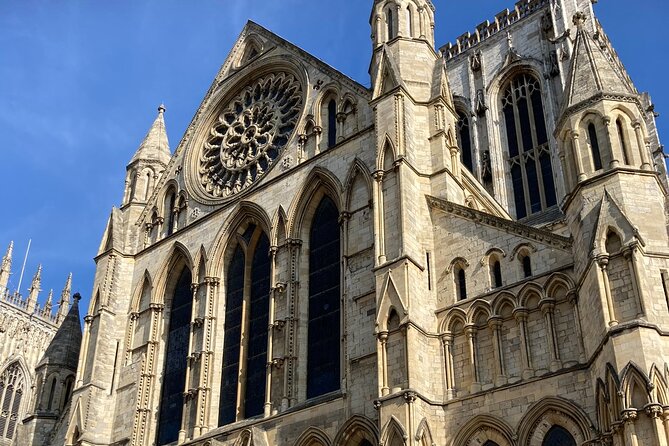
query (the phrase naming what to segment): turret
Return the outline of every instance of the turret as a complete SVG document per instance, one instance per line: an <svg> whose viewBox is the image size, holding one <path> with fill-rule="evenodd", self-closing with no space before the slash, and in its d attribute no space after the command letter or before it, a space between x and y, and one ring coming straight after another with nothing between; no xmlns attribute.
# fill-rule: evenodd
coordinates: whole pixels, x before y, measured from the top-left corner
<svg viewBox="0 0 669 446"><path fill-rule="evenodd" d="M78 293L73 296L75 300L73 304L35 369L37 385L35 390L33 411L23 421L21 438L28 444L47 444L53 429L70 402L74 385L82 337L78 303L81 298Z"/></svg>
<svg viewBox="0 0 669 446"><path fill-rule="evenodd" d="M26 311L31 314L35 311L40 291L41 291L41 279L42 265L40 264L34 276L30 287L28 296L26 300Z"/></svg>
<svg viewBox="0 0 669 446"><path fill-rule="evenodd" d="M2 259L0 266L0 297L2 297L8 292L7 288L11 271L11 267L13 250L13 240L7 249L6 253Z"/></svg>
<svg viewBox="0 0 669 446"><path fill-rule="evenodd" d="M158 115L139 147L127 166L123 206L134 204L145 204L152 194L157 181L171 159L171 153L164 120L165 107L161 104L158 109Z"/></svg>

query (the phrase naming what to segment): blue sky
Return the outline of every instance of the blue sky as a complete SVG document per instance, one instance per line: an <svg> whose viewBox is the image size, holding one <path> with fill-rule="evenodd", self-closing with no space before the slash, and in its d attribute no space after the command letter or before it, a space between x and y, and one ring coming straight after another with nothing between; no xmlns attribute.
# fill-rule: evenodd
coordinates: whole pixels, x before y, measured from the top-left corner
<svg viewBox="0 0 669 446"><path fill-rule="evenodd" d="M0 215L0 257L12 239L16 245L12 286L17 287L21 261L29 238L33 242L22 289L24 293L39 262L44 265L42 301L51 287L59 294L69 271L74 272L74 289L82 292L85 307L92 289L95 257L111 206L118 205L122 197L125 167L156 115L157 106L163 101L167 107L166 123L172 148L176 147L196 109L247 19L253 20L299 46L365 85L369 84L367 72L371 50L368 20L372 1L357 0L318 1L297 0L113 0L0 0L0 175L3 209ZM639 0L633 3L616 0L600 0L594 8L638 88L650 92L659 112L669 113L668 53L664 33L669 6L666 0ZM436 21L437 47L448 42L507 7L513 7L513 0L438 0ZM665 114L659 118L660 136L666 136Z"/></svg>

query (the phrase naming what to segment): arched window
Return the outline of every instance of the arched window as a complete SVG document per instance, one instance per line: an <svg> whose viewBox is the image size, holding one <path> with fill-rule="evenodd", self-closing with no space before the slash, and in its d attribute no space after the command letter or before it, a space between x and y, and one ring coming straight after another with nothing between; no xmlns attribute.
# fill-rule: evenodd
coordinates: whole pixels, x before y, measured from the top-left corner
<svg viewBox="0 0 669 446"><path fill-rule="evenodd" d="M246 418L262 415L264 411L269 317L270 272L269 239L263 231L251 223L237 244L227 270L225 323L222 378L219 411L219 424L224 425ZM245 363L240 363L240 358L246 358ZM248 333L244 338L241 333Z"/></svg>
<svg viewBox="0 0 669 446"><path fill-rule="evenodd" d="M190 327L192 312L192 294L191 290L192 278L190 270L185 266L180 274L174 289L170 312L169 329L167 336L166 353L158 423L158 444L163 445L177 440L181 425L184 400L183 396L185 384L190 333Z"/></svg>
<svg viewBox="0 0 669 446"><path fill-rule="evenodd" d="M458 120L457 124L459 141L460 141L462 164L471 172L473 172L473 160L471 138L470 127L470 123L469 119L465 113L458 111Z"/></svg>
<svg viewBox="0 0 669 446"><path fill-rule="evenodd" d="M337 142L337 107L335 99L331 99L328 104L328 110L327 114L328 116L328 143L327 148L331 148L335 146Z"/></svg>
<svg viewBox="0 0 669 446"><path fill-rule="evenodd" d="M504 117L508 148L512 186L517 218L520 219L534 213L539 212L557 204L554 180L540 85L539 81L530 74L523 73L514 77L504 91L502 98L502 109Z"/></svg>
<svg viewBox="0 0 669 446"><path fill-rule="evenodd" d="M500 446L495 442L490 440L485 442L483 446Z"/></svg>
<svg viewBox="0 0 669 446"><path fill-rule="evenodd" d="M491 258L491 275L493 286L494 288L498 288L503 285L502 281L501 262L496 258Z"/></svg>
<svg viewBox="0 0 669 446"><path fill-rule="evenodd" d="M606 242L605 244L605 248L608 254L614 254L620 251L622 247L622 243L620 238L617 233L611 230L607 234Z"/></svg>
<svg viewBox="0 0 669 446"><path fill-rule="evenodd" d="M548 431L542 443L542 446L576 446L575 440L571 434L561 426L555 425Z"/></svg>
<svg viewBox="0 0 669 446"><path fill-rule="evenodd" d="M461 266L457 266L455 272L455 282L456 286L457 300L459 301L467 299L467 294L466 277L465 270Z"/></svg>
<svg viewBox="0 0 669 446"><path fill-rule="evenodd" d="M327 196L322 199L315 212L310 232L309 251L309 292L308 315L307 368L307 399L340 389L340 229L338 221L339 215L336 204Z"/></svg>
<svg viewBox="0 0 669 446"><path fill-rule="evenodd" d="M164 207L165 221L167 222L166 229L166 235L168 236L172 234L174 230L175 225L176 211L176 195L174 191L170 191L167 196L164 204L165 208Z"/></svg>
<svg viewBox="0 0 669 446"><path fill-rule="evenodd" d="M48 411L52 410L53 406L54 396L55 398L55 392L56 388L57 378L54 376L51 380L51 385L50 387L48 401L46 410L47 409Z"/></svg>
<svg viewBox="0 0 669 446"><path fill-rule="evenodd" d="M62 413L69 402L72 395L72 390L74 381L74 377L71 376L66 379L65 387L65 391L62 398L60 409Z"/></svg>
<svg viewBox="0 0 669 446"><path fill-rule="evenodd" d="M623 163L626 165L630 165L630 158L628 150L628 146L626 140L625 131L620 117L616 121L616 125L621 149L623 157Z"/></svg>
<svg viewBox="0 0 669 446"><path fill-rule="evenodd" d="M522 263L523 273L525 278L528 278L532 276L532 272L531 259L528 253L527 255L522 256L522 260L521 258Z"/></svg>
<svg viewBox="0 0 669 446"><path fill-rule="evenodd" d="M408 33L408 37L414 37L414 36L413 13L411 5L408 5L406 9L406 17Z"/></svg>
<svg viewBox="0 0 669 446"><path fill-rule="evenodd" d="M393 12L391 8L387 8L386 11L387 36L387 40L392 40L395 36L394 23Z"/></svg>
<svg viewBox="0 0 669 446"><path fill-rule="evenodd" d="M19 364L16 362L7 367L0 377L0 443L4 443L6 439L13 440L17 426L21 421L23 415L21 412L21 404L26 385L24 375Z"/></svg>
<svg viewBox="0 0 669 446"><path fill-rule="evenodd" d="M595 171L602 169L602 165L600 148L598 140L597 132L594 124L590 123L588 126L588 134L590 145L593 162L593 166Z"/></svg>

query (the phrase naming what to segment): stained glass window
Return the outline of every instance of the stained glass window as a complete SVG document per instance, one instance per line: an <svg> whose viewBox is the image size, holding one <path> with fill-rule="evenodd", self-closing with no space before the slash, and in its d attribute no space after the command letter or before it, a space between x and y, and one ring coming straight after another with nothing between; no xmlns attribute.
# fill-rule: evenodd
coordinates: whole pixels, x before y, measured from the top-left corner
<svg viewBox="0 0 669 446"><path fill-rule="evenodd" d="M3 443L3 439L13 439L18 425L21 421L22 414L20 412L23 395L25 391L25 377L18 363L14 363L7 367L0 377L0 443Z"/></svg>
<svg viewBox="0 0 669 446"><path fill-rule="evenodd" d="M175 288L170 311L169 329L167 338L166 355L158 425L158 444L163 445L177 440L181 424L184 400L183 395L185 387L185 383L190 332L190 326L192 311L192 294L191 289L192 277L189 268L184 268L180 275Z"/></svg>
<svg viewBox="0 0 669 446"><path fill-rule="evenodd" d="M307 355L307 398L311 398L340 389L340 230L338 220L339 214L335 203L328 197L323 197L315 213L311 228L309 262L309 309Z"/></svg>

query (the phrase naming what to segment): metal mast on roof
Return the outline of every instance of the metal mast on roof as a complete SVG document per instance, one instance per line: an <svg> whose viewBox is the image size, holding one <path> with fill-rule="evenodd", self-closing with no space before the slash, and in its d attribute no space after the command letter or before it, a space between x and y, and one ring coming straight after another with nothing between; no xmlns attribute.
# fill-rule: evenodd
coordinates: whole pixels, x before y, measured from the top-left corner
<svg viewBox="0 0 669 446"><path fill-rule="evenodd" d="M28 244L27 248L22 267L18 285L17 292L19 294L20 294L20 290L25 270L25 268L32 240L30 238Z"/></svg>

